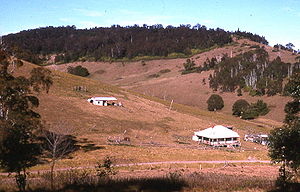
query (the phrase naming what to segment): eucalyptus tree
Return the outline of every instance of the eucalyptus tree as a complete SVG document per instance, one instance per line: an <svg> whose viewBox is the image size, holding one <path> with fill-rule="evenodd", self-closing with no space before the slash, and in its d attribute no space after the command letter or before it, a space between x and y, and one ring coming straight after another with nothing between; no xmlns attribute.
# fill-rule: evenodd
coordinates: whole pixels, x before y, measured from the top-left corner
<svg viewBox="0 0 300 192"><path fill-rule="evenodd" d="M50 70L41 67L33 69L28 77L22 76L18 76L14 74L15 69L22 66L23 62L13 57L1 48L0 51L0 167L6 171L11 172L16 172L15 177L17 185L20 191L25 191L27 174L26 170L37 163L40 150L36 137L37 130L42 127L41 117L34 109L39 106L39 100L35 94L43 90L48 91L53 82Z"/></svg>
<svg viewBox="0 0 300 192"><path fill-rule="evenodd" d="M279 183L281 187L285 188L287 183L290 178L288 173L287 168L291 168L293 174L297 174L300 167L300 119L299 115L300 109L300 72L296 72L290 79L285 88L285 90L293 99L293 101L287 103L285 107L286 117L284 126L279 128L274 129L271 133L269 139L270 142L269 147L269 154L271 158L274 162L281 163L280 173L279 178Z"/></svg>

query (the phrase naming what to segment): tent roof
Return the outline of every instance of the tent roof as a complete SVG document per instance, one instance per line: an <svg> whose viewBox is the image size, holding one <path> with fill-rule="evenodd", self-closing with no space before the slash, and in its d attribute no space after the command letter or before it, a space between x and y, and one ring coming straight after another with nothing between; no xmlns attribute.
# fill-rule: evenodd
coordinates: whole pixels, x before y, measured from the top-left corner
<svg viewBox="0 0 300 192"><path fill-rule="evenodd" d="M118 100L114 97L92 97L91 99L99 101L115 101Z"/></svg>
<svg viewBox="0 0 300 192"><path fill-rule="evenodd" d="M202 130L202 131L195 132L195 135L204 137L209 138L215 139L220 138L230 138L239 137L238 133L229 129L228 128L221 125L216 125L216 126Z"/></svg>

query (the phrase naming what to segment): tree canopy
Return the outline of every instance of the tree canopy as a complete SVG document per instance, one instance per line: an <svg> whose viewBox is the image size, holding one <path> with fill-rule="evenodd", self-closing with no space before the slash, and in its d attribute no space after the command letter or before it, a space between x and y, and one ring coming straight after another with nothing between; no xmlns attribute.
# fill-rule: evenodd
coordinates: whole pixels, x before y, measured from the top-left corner
<svg viewBox="0 0 300 192"><path fill-rule="evenodd" d="M15 52L17 57L21 58L34 63L39 64L49 60L49 55L55 55L55 62L68 62L82 60L89 60L96 61L109 59L132 58L142 56L167 56L173 54L186 55L190 55L192 51L198 49L202 50L216 45L221 46L232 42L231 34L236 34L259 42L268 43L263 37L244 32L228 32L220 28L214 29L208 29L203 25L198 24L192 27L191 25L182 25L175 27L170 25L164 28L161 24L147 26L149 25L138 26L138 25L123 27L118 25L114 25L110 27L101 27L89 29L78 29L74 26L58 27L48 27L22 31L18 33L8 35L3 37L3 41L9 50Z"/></svg>
<svg viewBox="0 0 300 192"><path fill-rule="evenodd" d="M243 99L241 99L237 100L233 105L232 110L233 113L232 114L237 116L241 116L250 106L250 105L247 101Z"/></svg>
<svg viewBox="0 0 300 192"><path fill-rule="evenodd" d="M209 79L209 83L210 87L214 90L219 90L227 92L233 92L238 88L251 89L250 94L254 96L255 95L262 95L267 94L269 97L278 93L282 93L283 82L284 78L288 77L300 70L300 63L289 64L282 62L280 58L278 57L272 61L269 60L269 56L267 51L262 48L257 48L257 49L249 51L231 58L225 55L222 60L218 64L214 65L214 73Z"/></svg>
<svg viewBox="0 0 300 192"><path fill-rule="evenodd" d="M67 69L68 73L79 76L85 77L89 75L90 74L87 68L83 67L80 65L79 65L75 67L69 66Z"/></svg>
<svg viewBox="0 0 300 192"><path fill-rule="evenodd" d="M212 94L207 101L208 106L208 110L211 111L221 110L224 106L224 102L221 96L216 94Z"/></svg>
<svg viewBox="0 0 300 192"><path fill-rule="evenodd" d="M289 178L287 177L286 172L286 166L292 168L294 173L296 173L300 166L300 119L299 115L300 109L300 93L299 89L300 81L300 72L297 72L290 78L288 84L287 82L288 87L286 90L289 95L293 97L293 101L287 103L285 107L286 116L285 119L285 124L283 127L277 128L271 131L269 139L269 154L271 158L274 162L281 162L282 164L280 171L281 173L280 178L284 185L281 187L284 187Z"/></svg>
<svg viewBox="0 0 300 192"><path fill-rule="evenodd" d="M7 52L0 48L0 167L9 172L16 172L16 180L20 190L24 192L26 183L26 169L37 163L39 152L40 154L39 146L35 139L35 131L42 127L40 116L34 109L39 106L39 99L32 93L44 90L48 91L52 83L51 75L49 70L41 67L33 69L29 77L27 78L23 76L14 76L13 73L14 69L21 66L22 62L10 56Z"/></svg>

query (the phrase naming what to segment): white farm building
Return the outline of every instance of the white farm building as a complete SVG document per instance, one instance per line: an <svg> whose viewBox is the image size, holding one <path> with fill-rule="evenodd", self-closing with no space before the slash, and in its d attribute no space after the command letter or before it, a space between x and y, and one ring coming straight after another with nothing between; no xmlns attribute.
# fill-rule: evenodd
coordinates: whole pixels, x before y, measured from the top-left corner
<svg viewBox="0 0 300 192"><path fill-rule="evenodd" d="M200 143L202 143L213 146L222 146L226 147L231 146L237 147L241 145L240 142L240 137L237 132L233 131L229 128L221 125L216 125L216 126L205 129L194 133L192 140L197 141Z"/></svg>
<svg viewBox="0 0 300 192"><path fill-rule="evenodd" d="M87 101L95 105L103 106L114 105L116 104L114 103L118 100L114 97L93 97L87 100Z"/></svg>

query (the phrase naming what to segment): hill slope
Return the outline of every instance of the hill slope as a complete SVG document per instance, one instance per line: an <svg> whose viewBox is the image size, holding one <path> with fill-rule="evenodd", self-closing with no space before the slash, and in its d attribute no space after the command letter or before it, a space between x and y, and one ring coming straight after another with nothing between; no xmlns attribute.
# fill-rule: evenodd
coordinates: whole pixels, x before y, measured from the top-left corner
<svg viewBox="0 0 300 192"><path fill-rule="evenodd" d="M52 124L59 124L61 129L75 136L79 143L80 149L72 155L73 159L66 159L58 162L58 167L73 166L82 166L93 165L107 155L113 157L116 163L148 162L157 161L192 160L224 160L224 156L227 160L246 159L249 157L257 159L268 159L266 148L256 144L242 141L245 151L233 153L227 151L211 149L201 150L205 147L191 141L192 132L218 124L233 125L235 130L242 136L246 133L251 132L268 132L269 128L249 122L224 114L204 111L194 108L174 103L170 108L170 102L128 91L93 80L72 75L57 71L53 71L54 79L54 84L51 88L49 94L39 94L40 106L38 110L46 122ZM114 106L103 107L95 106L87 102L86 99L93 96L113 96L123 103L124 107L112 107ZM115 139L119 138L128 137L132 140L130 145L120 145L106 141L108 138ZM19 74L24 74L36 66L26 63L24 67L20 68ZM74 91L74 86L86 86L87 92Z"/></svg>
<svg viewBox="0 0 300 192"><path fill-rule="evenodd" d="M90 78L102 81L111 84L116 85L148 95L158 97L169 101L174 100L175 102L198 107L205 110L207 106L206 102L208 98L213 92L209 87L208 82L208 78L212 71L182 75L183 65L186 59L168 59L164 60L139 61L135 62L78 62L62 65L53 65L49 67L57 70L66 71L67 66L72 66L81 65L87 68L91 73ZM290 52L282 50L277 52L273 52L271 47L244 39L236 40L234 44L212 50L196 55L192 57L198 67L208 58L217 57L226 54L234 56L252 49L256 46L264 46L270 56L270 60L280 56L283 61L294 63L296 56ZM226 114L231 114L231 105L238 99L244 98L250 102L255 102L261 98L271 106L271 112L262 118L257 120L261 122L267 122L275 126L279 126L284 117L283 107L289 101L289 97L275 96L269 97L265 96L261 97L252 97L245 93L242 97L238 97L235 93L220 93L225 102L225 108L221 111ZM203 83L203 79L205 79L206 84Z"/></svg>

